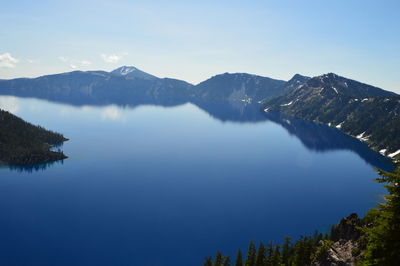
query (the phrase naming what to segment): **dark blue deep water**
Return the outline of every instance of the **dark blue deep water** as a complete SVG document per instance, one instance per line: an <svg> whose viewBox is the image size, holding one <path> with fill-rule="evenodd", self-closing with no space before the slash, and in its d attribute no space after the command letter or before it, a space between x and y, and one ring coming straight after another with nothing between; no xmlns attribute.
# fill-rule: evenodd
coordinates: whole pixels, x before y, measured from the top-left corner
<svg viewBox="0 0 400 266"><path fill-rule="evenodd" d="M31 122L62 133L70 140L61 148L70 157L62 162L30 168L1 167L0 172L0 265L68 266L73 265L131 265L148 266L167 265L182 266L201 265L206 257L220 250L233 256L238 248L246 249L250 240L261 241L273 240L279 242L287 235L295 238L302 234L310 234L317 230L326 230L342 217L354 212L361 214L380 201L384 188L371 180L376 177L373 167L391 168L391 164L378 154L369 150L364 144L329 127L281 117L267 117L256 109L247 106L201 105L187 104L171 107L154 106L120 107L114 105L104 106L75 106L32 99L0 97L0 106Z"/></svg>

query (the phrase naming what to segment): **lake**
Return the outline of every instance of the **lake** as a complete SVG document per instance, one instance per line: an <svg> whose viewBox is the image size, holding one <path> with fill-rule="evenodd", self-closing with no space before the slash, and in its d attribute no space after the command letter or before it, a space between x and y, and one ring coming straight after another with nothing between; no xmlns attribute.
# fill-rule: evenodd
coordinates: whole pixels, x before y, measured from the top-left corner
<svg viewBox="0 0 400 266"><path fill-rule="evenodd" d="M169 107L152 105L128 106L108 105L102 106L88 105L78 106L35 99L1 96L0 107L9 111L30 122L64 134L69 140L61 148L69 158L61 162L27 168L3 166L0 170L0 259L2 265L58 265L138 265L143 266L172 265L177 266L202 265L205 257L213 255L219 250L226 254L234 255L238 247L245 253L250 240L281 242L285 236L298 237L319 230L324 231L354 211L361 215L381 200L384 188L372 180L377 177L373 167L390 169L394 166L379 154L368 149L363 143L341 133L336 129L299 120L277 116L269 117L259 111L259 107L239 103L235 105L206 103L188 103Z"/></svg>

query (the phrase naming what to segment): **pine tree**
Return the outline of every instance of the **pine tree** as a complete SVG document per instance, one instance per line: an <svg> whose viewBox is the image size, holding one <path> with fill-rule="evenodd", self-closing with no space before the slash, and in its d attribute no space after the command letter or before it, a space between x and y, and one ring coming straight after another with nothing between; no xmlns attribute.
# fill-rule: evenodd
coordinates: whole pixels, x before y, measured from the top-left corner
<svg viewBox="0 0 400 266"><path fill-rule="evenodd" d="M277 245L274 250L272 258L271 265L276 266L282 265L281 264L281 260L280 247Z"/></svg>
<svg viewBox="0 0 400 266"><path fill-rule="evenodd" d="M289 250L291 246L291 238L289 237L285 237L285 240L282 249L282 264L286 266L290 264L289 263L290 250Z"/></svg>
<svg viewBox="0 0 400 266"><path fill-rule="evenodd" d="M256 261L256 249L255 245L253 241L251 241L249 247L245 264L245 266L254 266Z"/></svg>
<svg viewBox="0 0 400 266"><path fill-rule="evenodd" d="M205 266L213 266L212 258L211 257L207 257L204 264L202 265Z"/></svg>
<svg viewBox="0 0 400 266"><path fill-rule="evenodd" d="M266 250L263 244L264 243L260 243L256 260L256 264L254 265L258 266L262 266L266 265Z"/></svg>
<svg viewBox="0 0 400 266"><path fill-rule="evenodd" d="M377 171L381 177L377 181L381 183L386 183L385 187L388 191L389 195L385 197L386 202L378 205L378 209L373 209L365 216L369 223L372 223L372 227L365 229L367 246L363 262L366 265L398 265L400 261L400 166L391 173L380 170Z"/></svg>
<svg viewBox="0 0 400 266"><path fill-rule="evenodd" d="M298 266L301 266L306 265L305 260L305 251L304 242L304 238L302 235L301 238L295 243L294 250L295 254L294 255L294 264Z"/></svg>
<svg viewBox="0 0 400 266"><path fill-rule="evenodd" d="M222 266L231 266L230 261L230 257L228 256L227 256L223 257L223 259Z"/></svg>
<svg viewBox="0 0 400 266"><path fill-rule="evenodd" d="M235 266L243 266L243 262L242 253L240 249L239 249L237 253L235 262Z"/></svg>
<svg viewBox="0 0 400 266"><path fill-rule="evenodd" d="M223 266L223 257L221 252L219 250L216 255L214 266Z"/></svg>
<svg viewBox="0 0 400 266"><path fill-rule="evenodd" d="M273 244L271 241L268 244L268 248L266 250L267 255L266 256L266 265L272 265L272 258L274 249Z"/></svg>

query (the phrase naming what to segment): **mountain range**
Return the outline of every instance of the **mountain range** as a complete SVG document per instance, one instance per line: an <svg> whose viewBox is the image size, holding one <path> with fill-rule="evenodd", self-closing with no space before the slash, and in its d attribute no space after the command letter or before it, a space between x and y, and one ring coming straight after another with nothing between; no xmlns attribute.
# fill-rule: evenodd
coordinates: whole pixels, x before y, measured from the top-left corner
<svg viewBox="0 0 400 266"><path fill-rule="evenodd" d="M102 71L75 71L66 73L42 76L37 78L21 78L6 80L0 80L0 95L12 95L20 97L31 97L66 103L74 105L102 105L115 104L123 106L136 106L144 104L153 104L165 106L172 106L190 102L204 109L211 110L211 115L225 117L229 120L229 114L220 111L212 106L225 106L227 110L244 113L250 110L245 106L254 105L268 113L279 113L324 124L338 129L349 135L353 136L366 143L373 149L388 157L395 158L400 156L400 96L395 93L330 73L315 77L308 77L297 74L287 81L243 73L226 73L214 76L196 85L181 80L168 78L160 78L131 66L123 66L110 72Z"/></svg>
<svg viewBox="0 0 400 266"><path fill-rule="evenodd" d="M32 97L70 103L76 105L92 104L105 105L112 103L135 106L149 102L164 105L176 105L193 100L217 101L222 102L226 101L233 102L238 101L249 102L272 98L283 95L291 89L290 85L295 82L300 81L305 77L297 75L289 82L243 73L226 74L217 75L196 85L180 80L168 78L160 78L142 71L135 67L123 66L110 72L100 71L76 71L59 74L42 76L37 78L20 78L8 80L0 80L0 95L12 95L22 97Z"/></svg>
<svg viewBox="0 0 400 266"><path fill-rule="evenodd" d="M287 94L271 99L263 101L263 108L265 112L277 112L307 120L325 124L339 129L347 134L355 137L366 143L375 150L387 156L392 158L400 154L400 96L394 93L330 73L309 79L303 83L294 88Z"/></svg>

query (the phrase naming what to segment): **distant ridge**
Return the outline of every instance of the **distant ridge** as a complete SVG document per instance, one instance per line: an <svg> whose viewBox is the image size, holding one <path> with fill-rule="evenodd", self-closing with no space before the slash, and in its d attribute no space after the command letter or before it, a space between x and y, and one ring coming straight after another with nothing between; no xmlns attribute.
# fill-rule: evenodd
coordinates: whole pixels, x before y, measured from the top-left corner
<svg viewBox="0 0 400 266"><path fill-rule="evenodd" d="M367 143L370 147L384 155L393 158L400 155L400 96L395 93L383 90L379 88L356 81L339 76L333 73L330 73L312 78L294 88L288 93L282 96L269 100L263 100L263 109L267 112L279 112L288 115L320 123L323 123L336 128Z"/></svg>
<svg viewBox="0 0 400 266"><path fill-rule="evenodd" d="M266 98L272 98L284 94L286 81L244 73L226 73L214 76L200 83L192 88L192 94L196 97L216 101L222 101L226 100L233 101L244 101L246 102L259 101Z"/></svg>
<svg viewBox="0 0 400 266"><path fill-rule="evenodd" d="M24 97L32 97L76 105L104 105L115 104L125 106L136 106L146 104L153 104L165 106L174 106L189 102L206 109L212 104L220 104L233 111L244 112L244 106L251 104L261 104L264 110L271 112L280 112L287 115L336 127L349 135L356 137L365 142L373 149L386 156L393 158L400 157L400 110L399 97L396 93L385 90L331 73L324 74L313 78L296 74L288 81L279 80L245 73L227 73L216 75L196 85L180 80L168 78L159 78L143 71L133 66L122 66L110 72L102 71L75 71L66 73L43 76L31 79L25 78L6 80L0 80L0 94Z"/></svg>

